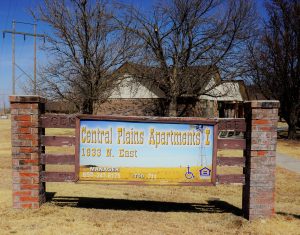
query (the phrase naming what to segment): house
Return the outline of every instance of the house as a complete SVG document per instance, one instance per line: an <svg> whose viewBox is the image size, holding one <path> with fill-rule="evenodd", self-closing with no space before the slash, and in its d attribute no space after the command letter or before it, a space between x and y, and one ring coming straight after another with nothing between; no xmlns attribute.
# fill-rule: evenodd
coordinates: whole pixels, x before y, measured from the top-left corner
<svg viewBox="0 0 300 235"><path fill-rule="evenodd" d="M96 107L96 114L109 115L151 116L160 116L164 115L163 106L165 102L165 93L149 80L145 79L136 79L142 77L149 73L154 76L160 72L157 68L153 68L131 63L125 63L113 74L119 81L116 87L111 93L109 98L105 103L101 104ZM222 81L217 68L214 73L209 74L203 85L206 89L213 88L205 95L201 95L196 103L190 102L191 98L188 94L182 97L178 101L178 107L179 113L185 108L185 116L208 117L243 117L243 101L248 100L248 95L243 81ZM202 70L198 68L196 72L201 73Z"/></svg>

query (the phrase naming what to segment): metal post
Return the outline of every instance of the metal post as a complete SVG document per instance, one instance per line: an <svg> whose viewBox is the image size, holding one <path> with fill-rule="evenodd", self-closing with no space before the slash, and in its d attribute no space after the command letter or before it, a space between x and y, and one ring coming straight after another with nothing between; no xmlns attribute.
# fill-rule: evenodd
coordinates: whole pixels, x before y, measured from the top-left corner
<svg viewBox="0 0 300 235"><path fill-rule="evenodd" d="M15 95L15 33L13 33L12 36L12 94ZM12 24L13 32L15 32L15 21L13 21Z"/></svg>
<svg viewBox="0 0 300 235"><path fill-rule="evenodd" d="M39 37L43 37L45 40L45 35L36 33L36 23L32 24L33 23L29 23L17 21L14 20L12 23L13 29L11 30L4 30L3 33L4 37L6 32L12 34L12 93L14 96L16 92L15 89L15 69L16 65L15 60L15 36L16 34L24 36L24 40L26 36L33 36L34 38L34 79L30 79L33 80L33 91L35 96L37 93L37 84L36 59L37 48L36 47L36 38ZM31 25L35 26L34 27L34 33L20 32L19 32L14 29L17 27L15 27L17 23ZM22 69L21 70L24 74L24 72ZM26 76L31 77L27 75L25 72Z"/></svg>
<svg viewBox="0 0 300 235"><path fill-rule="evenodd" d="M34 24L34 95L37 95L37 86L36 71L36 24Z"/></svg>

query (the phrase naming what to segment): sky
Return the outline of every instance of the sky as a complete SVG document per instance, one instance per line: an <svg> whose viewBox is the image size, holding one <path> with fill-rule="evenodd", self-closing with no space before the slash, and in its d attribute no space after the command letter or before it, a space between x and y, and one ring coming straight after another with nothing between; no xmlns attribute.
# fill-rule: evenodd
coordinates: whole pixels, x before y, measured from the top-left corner
<svg viewBox="0 0 300 235"><path fill-rule="evenodd" d="M38 4L42 3L42 0L0 0L0 29L1 33L0 40L0 110L2 110L5 101L6 107L8 104L8 96L12 94L12 39L11 34L6 34L3 39L3 30L12 30L12 20L29 23L34 22L29 10L35 8ZM33 70L34 48L33 37L27 37L24 41L24 37L20 35L16 35L15 40L16 76L16 94L20 95L24 94L23 87L30 82L30 78L27 77L33 77ZM43 43L43 39L37 39L37 68L48 62L45 54L39 48ZM131 3L137 6L145 9L150 8L153 2L152 0L121 0L124 2ZM16 31L33 33L33 26L17 23L16 26ZM41 22L37 22L37 33L42 34L51 31L51 29ZM263 17L267 16L263 7L263 0L255 0L258 8L258 13Z"/></svg>

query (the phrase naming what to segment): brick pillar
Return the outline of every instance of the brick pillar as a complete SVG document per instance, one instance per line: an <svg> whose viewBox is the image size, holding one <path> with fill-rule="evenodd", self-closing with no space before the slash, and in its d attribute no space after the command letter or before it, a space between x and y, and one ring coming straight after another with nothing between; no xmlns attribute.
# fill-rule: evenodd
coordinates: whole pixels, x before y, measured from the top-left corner
<svg viewBox="0 0 300 235"><path fill-rule="evenodd" d="M246 135L246 148L245 153L246 161L244 170L245 178L245 184L243 187L243 211L244 217L250 220L258 218L267 218L274 215L275 191L275 179L276 157L277 129L279 101L251 101L245 103L245 115L247 128Z"/></svg>
<svg viewBox="0 0 300 235"><path fill-rule="evenodd" d="M41 135L44 130L40 126L40 116L44 111L44 107L45 99L38 96L10 96L12 145L12 157L13 185L12 189L13 193L13 208L39 208L42 203L45 202L45 184L40 181L41 177L41 172L44 166L40 163L42 149L41 144Z"/></svg>

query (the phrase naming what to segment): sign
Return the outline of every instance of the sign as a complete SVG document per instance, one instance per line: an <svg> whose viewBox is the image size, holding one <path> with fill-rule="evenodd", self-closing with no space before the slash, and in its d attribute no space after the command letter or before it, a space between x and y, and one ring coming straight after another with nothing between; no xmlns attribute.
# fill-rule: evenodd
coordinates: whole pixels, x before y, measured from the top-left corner
<svg viewBox="0 0 300 235"><path fill-rule="evenodd" d="M210 122L203 124L200 119L196 122L189 123L187 119L178 119L164 118L144 121L136 119L121 120L118 117L113 120L106 120L102 118L98 118L80 117L77 121L77 146L78 176L80 181L94 181L115 183L136 184L183 185L212 184L214 180L215 173L214 169L216 153L215 148L216 140L215 123Z"/></svg>

